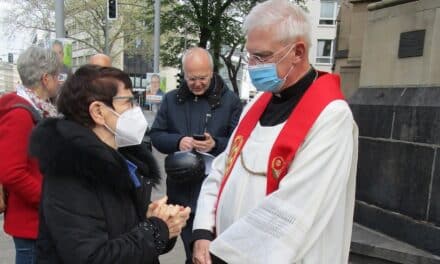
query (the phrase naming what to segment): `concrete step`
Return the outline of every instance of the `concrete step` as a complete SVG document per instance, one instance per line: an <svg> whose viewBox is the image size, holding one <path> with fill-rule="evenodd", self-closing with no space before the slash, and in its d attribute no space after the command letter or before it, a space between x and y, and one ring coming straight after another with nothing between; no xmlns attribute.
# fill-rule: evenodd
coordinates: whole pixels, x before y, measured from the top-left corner
<svg viewBox="0 0 440 264"><path fill-rule="evenodd" d="M440 257L414 247L410 245L358 224L354 224L350 253L350 263L353 264L428 264L440 264Z"/></svg>

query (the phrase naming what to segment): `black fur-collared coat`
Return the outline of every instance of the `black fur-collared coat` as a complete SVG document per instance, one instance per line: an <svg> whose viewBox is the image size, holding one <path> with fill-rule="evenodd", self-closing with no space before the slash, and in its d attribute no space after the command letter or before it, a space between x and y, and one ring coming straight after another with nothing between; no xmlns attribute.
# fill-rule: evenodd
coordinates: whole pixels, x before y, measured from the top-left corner
<svg viewBox="0 0 440 264"><path fill-rule="evenodd" d="M166 223L157 218L146 218L146 212L153 186L159 182L160 177L157 165L151 153L141 145L116 151L101 141L92 130L79 125L77 123L61 119L49 119L40 123L31 136L30 153L38 159L43 176L43 188L40 206L40 223L37 244L37 263L126 263L134 264L159 263L158 256L170 250L176 240L168 240L169 234ZM134 179L130 177L127 165L127 158L138 167L135 176L141 185L135 188Z"/></svg>

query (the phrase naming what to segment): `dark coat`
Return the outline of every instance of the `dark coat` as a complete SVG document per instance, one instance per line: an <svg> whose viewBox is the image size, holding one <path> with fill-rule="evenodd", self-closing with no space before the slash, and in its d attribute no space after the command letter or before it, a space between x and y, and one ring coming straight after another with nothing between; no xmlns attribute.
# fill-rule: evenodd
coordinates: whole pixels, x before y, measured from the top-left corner
<svg viewBox="0 0 440 264"><path fill-rule="evenodd" d="M209 153L215 156L223 152L232 133L238 123L242 108L240 100L226 85L219 75L214 74L210 86L205 94L201 96L194 96L190 91L185 81L179 89L168 92L164 97L151 130L150 135L153 145L162 153L169 154L179 151L179 143L181 138L195 134L203 134L205 127L207 132L211 134L216 142L216 147ZM176 203L191 207L193 213L194 211L202 182L185 184L172 182L167 179L167 191L170 201ZM207 120L207 113L211 113L211 117Z"/></svg>
<svg viewBox="0 0 440 264"><path fill-rule="evenodd" d="M32 155L37 156L44 179L40 209L40 225L37 243L37 263L159 263L158 256L171 248L175 240L168 241L169 232L165 222L157 218L146 218L145 214L151 192L152 185L159 182L158 168L151 153L138 146L116 151L104 143L89 129L70 121L57 119L49 119L40 123L32 134L30 150ZM137 165L137 179L143 184L136 189L129 174L126 159L128 159ZM125 157L119 153L124 153Z"/></svg>

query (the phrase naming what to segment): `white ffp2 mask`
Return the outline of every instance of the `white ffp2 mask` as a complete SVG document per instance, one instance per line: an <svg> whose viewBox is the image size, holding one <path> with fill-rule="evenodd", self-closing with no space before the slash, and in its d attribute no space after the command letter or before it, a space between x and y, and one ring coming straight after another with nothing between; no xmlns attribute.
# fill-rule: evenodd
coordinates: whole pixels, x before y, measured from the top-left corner
<svg viewBox="0 0 440 264"><path fill-rule="evenodd" d="M107 128L115 135L115 139L117 148L128 146L139 145L142 141L148 126L148 123L140 107L136 106L123 112L122 114L119 114L113 110L114 109L109 108L118 118L116 125L116 130L114 131L106 125Z"/></svg>

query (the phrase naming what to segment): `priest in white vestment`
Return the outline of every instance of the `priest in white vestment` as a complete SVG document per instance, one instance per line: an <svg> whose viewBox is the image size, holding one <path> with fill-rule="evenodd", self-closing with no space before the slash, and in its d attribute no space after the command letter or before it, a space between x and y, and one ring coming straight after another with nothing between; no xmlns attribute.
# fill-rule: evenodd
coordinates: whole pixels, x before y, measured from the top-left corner
<svg viewBox="0 0 440 264"><path fill-rule="evenodd" d="M240 121L224 152L214 160L210 175L205 179L199 197L193 231L195 237L193 259L195 264L214 263L240 264L244 263L309 264L340 264L348 262L355 196L356 171L358 150L358 130L347 102L338 93L339 80L337 76L316 71L309 63L308 56L310 45L310 22L302 9L286 0L269 0L254 7L246 18L244 28L247 37L246 48L248 52L249 73L253 84L260 93L244 110ZM296 141L300 143L284 174L279 174L276 159L271 159L271 152L279 147L279 133L285 135L283 144ZM298 139L288 130L304 120L313 120L303 137ZM303 109L316 109L313 97L324 107L314 114ZM262 105L264 111L258 113L256 105L264 95L267 99ZM249 135L242 138L239 134L250 127ZM274 177L276 184L270 188L269 177ZM330 90L327 102L320 99ZM257 117L252 125L252 116Z"/></svg>

